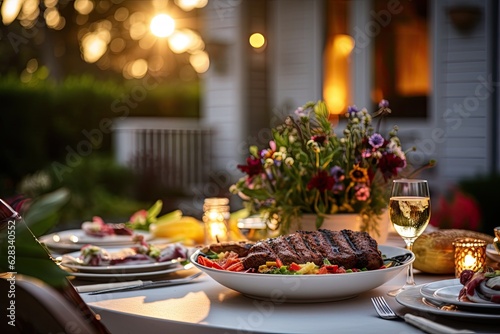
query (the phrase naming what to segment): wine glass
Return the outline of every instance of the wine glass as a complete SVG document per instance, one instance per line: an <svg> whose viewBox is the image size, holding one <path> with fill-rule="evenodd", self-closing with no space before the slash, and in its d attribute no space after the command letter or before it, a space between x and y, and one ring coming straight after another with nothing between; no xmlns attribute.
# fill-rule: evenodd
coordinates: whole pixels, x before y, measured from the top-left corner
<svg viewBox="0 0 500 334"><path fill-rule="evenodd" d="M391 196L389 203L389 210L390 220L396 231L404 240L406 244L406 248L411 251L415 240L421 235L429 223L431 212L430 194L427 181L416 179L398 179L393 181ZM407 268L407 272L406 283L399 289L389 291L387 295L396 296L399 292L416 285L413 277L413 266L411 263Z"/></svg>

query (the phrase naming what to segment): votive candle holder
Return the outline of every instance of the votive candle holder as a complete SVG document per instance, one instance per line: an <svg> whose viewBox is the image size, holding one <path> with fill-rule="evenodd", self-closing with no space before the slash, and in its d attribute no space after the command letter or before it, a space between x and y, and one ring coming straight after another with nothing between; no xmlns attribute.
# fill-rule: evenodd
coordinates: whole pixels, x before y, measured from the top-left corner
<svg viewBox="0 0 500 334"><path fill-rule="evenodd" d="M486 241L480 239L468 238L460 238L453 241L454 251L455 277L459 278L461 274L464 270L471 270L475 272L479 270L485 265L486 259Z"/></svg>

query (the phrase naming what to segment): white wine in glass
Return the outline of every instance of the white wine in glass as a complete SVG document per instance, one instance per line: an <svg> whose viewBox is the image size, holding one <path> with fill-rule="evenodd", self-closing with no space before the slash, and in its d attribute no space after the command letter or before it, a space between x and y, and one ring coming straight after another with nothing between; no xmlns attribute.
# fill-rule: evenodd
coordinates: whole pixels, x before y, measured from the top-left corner
<svg viewBox="0 0 500 334"><path fill-rule="evenodd" d="M415 240L420 236L427 226L430 220L431 212L430 194L427 181L415 179L399 179L393 181L391 196L389 203L389 212L390 220L397 233L402 237L406 244L406 248L411 251ZM407 268L407 275L406 282L403 287L388 292L389 295L394 296L405 289L416 285L413 276L413 267L411 263Z"/></svg>

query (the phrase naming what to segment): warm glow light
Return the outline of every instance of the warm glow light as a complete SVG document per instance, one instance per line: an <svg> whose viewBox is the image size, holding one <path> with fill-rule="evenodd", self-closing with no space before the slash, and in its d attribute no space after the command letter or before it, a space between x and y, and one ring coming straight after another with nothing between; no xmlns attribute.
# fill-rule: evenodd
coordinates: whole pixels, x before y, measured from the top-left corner
<svg viewBox="0 0 500 334"><path fill-rule="evenodd" d="M122 7L118 9L117 9L114 15L115 20L122 22L126 20L128 18L129 14L129 12L127 8L126 7Z"/></svg>
<svg viewBox="0 0 500 334"><path fill-rule="evenodd" d="M466 238L464 239L458 239L453 241L454 251L455 275L458 279L464 270L471 270L475 272L481 269L485 265L486 257L486 247L487 243L483 240L477 239Z"/></svg>
<svg viewBox="0 0 500 334"><path fill-rule="evenodd" d="M168 39L170 49L175 53L184 53L182 52L196 53L204 50L205 46L204 42L199 35L195 32L189 29L176 30Z"/></svg>
<svg viewBox="0 0 500 334"><path fill-rule="evenodd" d="M175 2L179 7L185 11L189 11L195 8L202 8L206 6L208 2L208 0L175 0Z"/></svg>
<svg viewBox="0 0 500 334"><path fill-rule="evenodd" d="M467 254L464 259L464 261L463 265L465 269L470 269L474 267L476 263L476 259L472 256L473 255Z"/></svg>
<svg viewBox="0 0 500 334"><path fill-rule="evenodd" d="M337 52L341 55L345 57L349 56L349 55L352 51L355 45L354 39L351 36L343 34L339 34L335 36L334 43L335 52Z"/></svg>
<svg viewBox="0 0 500 334"><path fill-rule="evenodd" d="M139 60L135 60L130 68L130 73L132 77L136 78L140 78L144 77L147 72L148 68L148 64L146 60L142 59L137 59Z"/></svg>
<svg viewBox="0 0 500 334"><path fill-rule="evenodd" d="M114 38L110 45L110 50L115 53L118 53L124 50L126 45L126 43L124 39L120 38Z"/></svg>
<svg viewBox="0 0 500 334"><path fill-rule="evenodd" d="M344 87L340 85L334 86L335 85L330 85L324 88L324 92L325 96L328 96L328 101L327 106L330 112L334 114L340 114L346 110L346 92Z"/></svg>
<svg viewBox="0 0 500 334"><path fill-rule="evenodd" d="M216 241L221 239L221 236L223 236L227 235L227 230L225 225L223 222L211 221L210 223L209 221L208 229L210 237L212 240Z"/></svg>
<svg viewBox="0 0 500 334"><path fill-rule="evenodd" d="M192 54L189 58L190 63L193 67L197 73L203 73L207 71L209 67L210 63L208 54L204 51L203 51L196 53Z"/></svg>
<svg viewBox="0 0 500 334"><path fill-rule="evenodd" d="M107 49L107 42L102 34L93 33L89 33L84 36L82 40L82 45L83 57L86 62L93 63L100 59Z"/></svg>
<svg viewBox="0 0 500 334"><path fill-rule="evenodd" d="M59 24L61 18L59 13L57 9L55 8L48 8L44 13L44 17L48 26L52 28L57 27Z"/></svg>
<svg viewBox="0 0 500 334"><path fill-rule="evenodd" d="M258 49L263 47L265 45L266 41L265 37L260 33L254 33L250 36L249 41L250 45L254 48Z"/></svg>
<svg viewBox="0 0 500 334"><path fill-rule="evenodd" d="M27 62L26 69L26 71L29 73L34 73L38 68L38 62L34 57Z"/></svg>
<svg viewBox="0 0 500 334"><path fill-rule="evenodd" d="M174 31L175 27L175 22L169 15L165 14L159 14L153 18L150 25L151 32L156 36L159 37L167 37L171 35Z"/></svg>
<svg viewBox="0 0 500 334"><path fill-rule="evenodd" d="M76 0L74 3L74 7L77 12L83 15L88 15L93 10L94 6L92 1L88 0Z"/></svg>
<svg viewBox="0 0 500 334"><path fill-rule="evenodd" d="M168 40L170 49L175 53L179 54L187 51L191 43L191 36L187 33L184 31L178 30L180 31L175 31L169 38Z"/></svg>
<svg viewBox="0 0 500 334"><path fill-rule="evenodd" d="M206 198L203 207L204 213L202 219L205 226L205 243L209 244L219 242L228 241L229 234L228 221L230 217L229 210L229 200L226 198Z"/></svg>
<svg viewBox="0 0 500 334"><path fill-rule="evenodd" d="M56 6L58 4L58 0L44 0L44 4L47 8L51 8Z"/></svg>
<svg viewBox="0 0 500 334"><path fill-rule="evenodd" d="M349 97L348 93L349 89L350 75L349 71L350 65L349 58L354 46L354 40L351 36L344 34L336 34L333 38L330 43L327 44L327 49L325 53L325 65L327 69L325 72L323 95L329 111L332 114L338 115L346 112Z"/></svg>
<svg viewBox="0 0 500 334"><path fill-rule="evenodd" d="M5 0L2 5L1 10L2 21L4 25L8 25L14 21L19 14L20 11L22 6L23 1L19 0Z"/></svg>
<svg viewBox="0 0 500 334"><path fill-rule="evenodd" d="M135 40L140 40L147 32L147 26L142 22L137 22L133 24L132 24L130 28L129 33L132 39Z"/></svg>

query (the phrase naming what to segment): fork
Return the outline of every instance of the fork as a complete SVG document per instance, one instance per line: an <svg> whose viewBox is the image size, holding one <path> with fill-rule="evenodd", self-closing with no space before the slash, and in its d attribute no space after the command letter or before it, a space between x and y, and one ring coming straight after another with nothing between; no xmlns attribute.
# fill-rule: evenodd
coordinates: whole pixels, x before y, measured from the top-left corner
<svg viewBox="0 0 500 334"><path fill-rule="evenodd" d="M465 330L459 330L436 323L428 319L410 314L408 313L403 316L398 314L392 310L388 304L383 296L370 298L373 304L377 313L381 318L389 320L401 319L410 324L422 330L427 333L435 334L462 333L474 333L473 331Z"/></svg>

